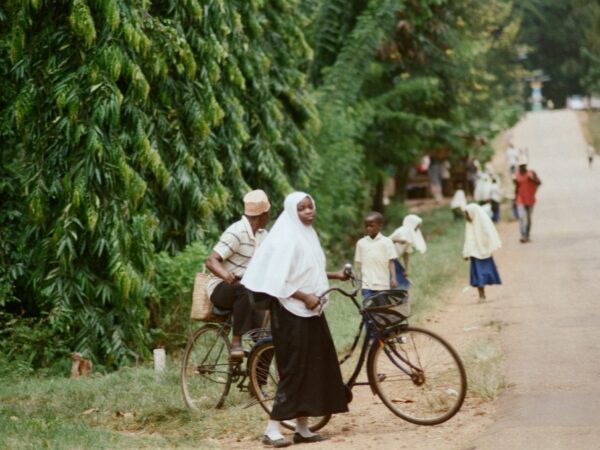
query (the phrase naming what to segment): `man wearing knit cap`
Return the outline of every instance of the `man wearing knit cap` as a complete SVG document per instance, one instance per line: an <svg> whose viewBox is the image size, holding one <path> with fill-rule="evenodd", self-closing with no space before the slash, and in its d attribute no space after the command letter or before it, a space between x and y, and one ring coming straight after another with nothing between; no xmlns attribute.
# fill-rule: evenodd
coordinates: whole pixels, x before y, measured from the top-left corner
<svg viewBox="0 0 600 450"><path fill-rule="evenodd" d="M243 275L255 250L268 233L264 228L268 224L270 205L267 195L261 190L254 190L244 195L244 214L240 220L229 226L221 236L207 260L205 265L212 274L207 285L208 294L213 304L219 308L231 310L233 314L233 335L230 354L232 359L242 359L244 354L241 344L241 336L250 330L261 326L263 314L252 309L249 302L247 290L239 281Z"/></svg>

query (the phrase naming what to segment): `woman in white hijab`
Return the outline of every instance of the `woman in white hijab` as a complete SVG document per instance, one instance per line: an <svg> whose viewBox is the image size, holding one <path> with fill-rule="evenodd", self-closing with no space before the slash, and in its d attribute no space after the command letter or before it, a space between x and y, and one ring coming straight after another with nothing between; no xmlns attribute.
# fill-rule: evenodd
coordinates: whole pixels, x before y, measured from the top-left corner
<svg viewBox="0 0 600 450"><path fill-rule="evenodd" d="M501 248L501 242L496 229L491 219L481 206L474 203L466 205L465 214L467 220L466 225L465 240L463 250L463 256L466 260L470 259L471 264L470 273L470 284L478 289L479 297L480 302L485 300L485 285L501 284L501 280L492 256L493 252Z"/></svg>
<svg viewBox="0 0 600 450"><path fill-rule="evenodd" d="M396 268L396 276L399 288L407 290L410 286L410 282L408 278L409 259L411 255L415 250L422 254L426 252L427 247L423 236L421 230L422 219L418 215L411 214L404 217L402 226L396 229L389 237L393 242L395 246L398 259L394 261Z"/></svg>
<svg viewBox="0 0 600 450"><path fill-rule="evenodd" d="M271 327L278 370L280 378L270 419L263 437L263 444L278 447L286 446L291 443L281 434L280 421L298 419L293 439L294 443L317 442L326 439L309 431L307 418L348 411L345 389L341 375L335 348L326 320L322 312L327 303L326 299L320 301L319 296L328 289L328 278L344 280L348 277L342 272L326 273L326 259L313 225L316 215L316 207L313 198L304 192L294 192L286 197L283 211L254 255L241 281L250 291L272 297L271 308Z"/></svg>

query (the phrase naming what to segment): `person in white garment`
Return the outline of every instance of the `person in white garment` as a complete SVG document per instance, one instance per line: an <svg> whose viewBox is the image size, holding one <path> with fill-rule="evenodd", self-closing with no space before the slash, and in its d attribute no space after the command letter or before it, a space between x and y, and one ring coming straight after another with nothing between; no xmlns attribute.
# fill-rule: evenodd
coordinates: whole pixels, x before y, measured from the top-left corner
<svg viewBox="0 0 600 450"><path fill-rule="evenodd" d="M328 279L346 280L348 276L342 271L326 273L326 259L313 224L316 217L316 206L312 197L304 192L294 192L286 197L283 210L267 237L256 251L241 281L244 286L256 295L271 298L271 328L279 377L276 395L270 417L262 442L267 446L284 447L292 443L281 434L280 421L295 419L297 424L293 439L293 443L306 443L322 441L325 437L311 432L308 426L308 417L315 417L348 411L346 394L334 345L323 311L328 299L319 297L329 288Z"/></svg>
<svg viewBox="0 0 600 450"><path fill-rule="evenodd" d="M465 240L463 248L463 256L465 260L470 260L470 284L478 289L479 301L482 302L486 300L485 291L485 285L501 284L501 280L495 263L492 254L496 251L501 248L501 241L496 229L491 219L481 206L472 202L465 207L465 216L467 220L465 232Z"/></svg>
<svg viewBox="0 0 600 450"><path fill-rule="evenodd" d="M408 277L409 266L409 262L411 254L416 251L422 254L426 253L427 247L421 229L422 220L419 216L412 214L408 214L403 220L402 226L396 229L389 237L394 244L396 250L397 258L394 262L396 267L396 278L399 288L407 290L410 286L410 281Z"/></svg>

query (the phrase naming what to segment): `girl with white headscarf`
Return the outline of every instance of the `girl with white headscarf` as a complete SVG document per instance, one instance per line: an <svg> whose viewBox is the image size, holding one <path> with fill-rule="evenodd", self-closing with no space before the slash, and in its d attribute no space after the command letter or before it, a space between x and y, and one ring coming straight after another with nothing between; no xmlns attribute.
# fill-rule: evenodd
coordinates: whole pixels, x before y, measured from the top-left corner
<svg viewBox="0 0 600 450"><path fill-rule="evenodd" d="M286 197L283 211L276 221L267 237L256 251L241 281L250 291L273 298L271 305L271 331L275 348L275 356L280 378L270 419L263 438L263 444L279 447L291 444L281 433L279 423L283 420L298 419L293 443L314 442L325 440L322 436L312 433L308 428L308 418L348 411L345 390L332 337L322 312L327 303L326 299L320 300L319 296L328 289L328 278L344 280L348 277L342 272L326 273L326 259L313 225L316 214L316 208L313 198L304 192L294 192Z"/></svg>
<svg viewBox="0 0 600 450"><path fill-rule="evenodd" d="M481 206L473 203L466 206L465 215L467 220L466 224L465 239L463 250L463 256L466 260L470 259L471 264L470 273L470 284L474 287L478 287L479 297L479 301L485 301L485 285L501 284L501 280L492 256L493 252L501 248L501 241L496 229L491 219Z"/></svg>
<svg viewBox="0 0 600 450"><path fill-rule="evenodd" d="M396 267L396 274L398 285L401 289L407 289L411 286L408 277L408 269L410 256L415 250L422 254L426 252L427 247L420 228L423 220L417 215L411 214L404 218L402 226L396 229L389 237L393 242L395 246L398 258L394 263ZM404 264L402 266L401 260Z"/></svg>

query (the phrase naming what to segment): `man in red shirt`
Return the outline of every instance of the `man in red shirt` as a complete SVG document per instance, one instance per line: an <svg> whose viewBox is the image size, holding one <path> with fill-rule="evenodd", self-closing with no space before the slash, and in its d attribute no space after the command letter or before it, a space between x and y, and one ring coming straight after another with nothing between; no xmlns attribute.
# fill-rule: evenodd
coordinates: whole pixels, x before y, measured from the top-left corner
<svg viewBox="0 0 600 450"><path fill-rule="evenodd" d="M535 196L537 190L541 183L540 179L534 171L526 169L528 162L526 156L522 155L519 158L519 167L517 172L514 177L515 187L515 201L517 209L521 235L520 242L523 243L530 242L531 218L534 205L536 201Z"/></svg>

